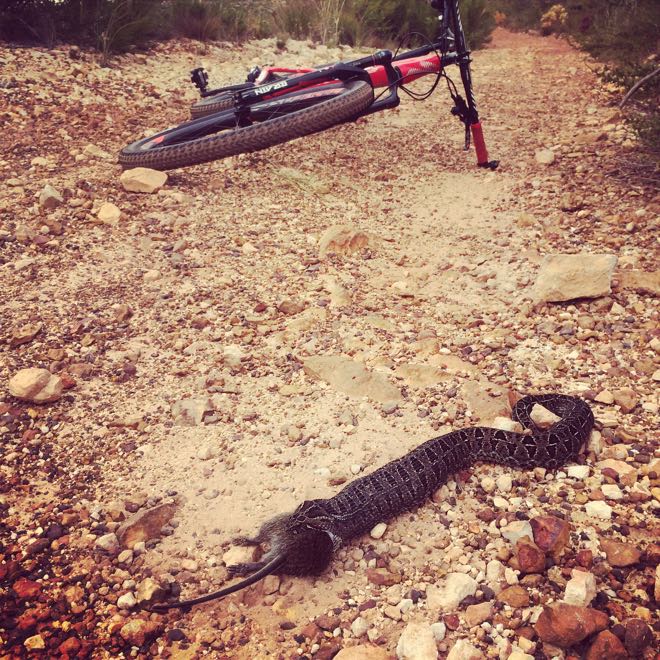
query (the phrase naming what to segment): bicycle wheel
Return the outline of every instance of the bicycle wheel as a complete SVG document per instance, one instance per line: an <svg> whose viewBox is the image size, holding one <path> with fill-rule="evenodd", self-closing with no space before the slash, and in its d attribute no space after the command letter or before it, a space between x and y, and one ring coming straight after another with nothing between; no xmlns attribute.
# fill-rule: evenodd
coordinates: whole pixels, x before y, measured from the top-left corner
<svg viewBox="0 0 660 660"><path fill-rule="evenodd" d="M194 119L232 108L234 104L234 93L240 89L248 89L254 87L254 83L248 82L241 86L236 85L234 90L222 91L215 95L198 100L192 105L190 110L191 116Z"/></svg>
<svg viewBox="0 0 660 660"><path fill-rule="evenodd" d="M157 169L169 169L206 162L241 153L256 151L321 130L356 117L373 102L373 87L362 79L345 82L337 82L289 94L249 107L248 125L238 126L236 111L232 109L190 121L128 145L120 152L119 163L125 168L142 166Z"/></svg>

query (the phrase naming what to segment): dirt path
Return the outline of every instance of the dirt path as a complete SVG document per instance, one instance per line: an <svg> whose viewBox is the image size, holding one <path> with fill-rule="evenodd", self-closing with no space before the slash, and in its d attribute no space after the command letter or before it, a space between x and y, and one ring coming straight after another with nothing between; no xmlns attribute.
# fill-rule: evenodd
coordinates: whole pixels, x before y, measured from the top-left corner
<svg viewBox="0 0 660 660"><path fill-rule="evenodd" d="M389 658L408 622L434 624L440 658L464 638L491 657L508 658L515 649L543 658L561 653L531 628L544 604L561 599L571 569L591 551L596 563L581 564L597 579L599 595L591 605L609 614L610 627L636 618L650 623L658 546L650 546L658 497L652 430L658 428L657 266L653 232L659 204L652 191L612 176L629 140L583 57L557 40L498 32L491 48L475 54L476 91L492 156L503 161L497 173L477 170L443 92L422 105L405 98L399 109L260 153L174 172L156 195L125 193L113 156L129 139L183 117L194 94L179 89L198 57L191 46L163 46L148 57L127 55L112 69L100 69L83 53L1 50L0 114L14 129L1 137L0 276L3 304L3 383L20 368L42 366L66 375L72 387L58 403L35 407L0 393L4 494L0 577L6 580L0 633L7 655L123 657L131 653L165 657L332 657L339 648L374 643L370 658ZM178 583L189 597L225 582L223 556L233 535L254 532L263 521L308 499L331 496L344 483L448 429L492 421L509 410L509 392L579 393L591 399L603 427L589 448L587 480L483 466L474 469L459 494L453 481L427 506L390 524L381 540L365 537L339 553L331 571L317 579L273 579L215 605L165 617L132 614L116 602L151 574L164 585ZM534 305L533 286L544 254L581 252L613 253L619 257L612 295L573 303ZM573 525L574 536L566 553L536 580L519 574L511 543L498 532L502 525L548 514ZM171 500L179 507L164 537L131 554L104 553L97 543L134 512ZM293 43L279 56L265 41L234 50L214 48L203 57L231 80L258 60L297 64L352 55ZM450 572L471 574L480 588L444 615L430 605L429 593ZM322 255L323 236L335 225L346 225L363 240L357 251ZM627 539L627 550L645 553L629 566L610 571L600 538ZM502 603L486 570L495 560L524 593L523 602ZM355 364L370 376L370 398L347 393ZM47 182L64 195L64 205L41 211L36 199ZM628 461L634 477L603 472L597 461ZM466 620L467 606L492 602L482 626ZM100 222L97 209L109 201L122 211L118 222ZM317 356L343 357L325 379L318 377ZM583 505L608 500L612 520L600 518ZM15 345L20 330L39 322L43 327L31 341ZM542 166L534 156L550 148L556 161ZM609 498L602 487L619 481L623 490ZM37 585L26 597L21 579Z"/></svg>

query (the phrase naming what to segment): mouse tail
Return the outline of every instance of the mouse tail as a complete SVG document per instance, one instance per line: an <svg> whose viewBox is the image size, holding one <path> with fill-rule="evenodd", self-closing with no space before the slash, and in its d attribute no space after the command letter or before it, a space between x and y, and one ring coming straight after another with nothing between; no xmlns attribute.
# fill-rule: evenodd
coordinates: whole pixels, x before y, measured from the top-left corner
<svg viewBox="0 0 660 660"><path fill-rule="evenodd" d="M268 575L276 571L286 560L286 555L279 555L252 575L242 581L214 592L193 599L171 603L153 605L147 609L152 612L161 613L174 608L183 608L211 601L229 595L245 588L259 581Z"/></svg>

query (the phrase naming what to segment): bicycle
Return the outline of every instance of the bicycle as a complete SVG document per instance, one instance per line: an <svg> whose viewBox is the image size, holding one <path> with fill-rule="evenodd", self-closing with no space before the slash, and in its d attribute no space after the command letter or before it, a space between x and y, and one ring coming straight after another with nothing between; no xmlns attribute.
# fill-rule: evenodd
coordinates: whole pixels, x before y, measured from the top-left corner
<svg viewBox="0 0 660 660"><path fill-rule="evenodd" d="M380 50L369 56L347 62L339 62L312 68L265 67L252 69L244 83L208 90L208 74L201 67L192 71L192 81L198 89L202 98L191 107L192 120L130 144L121 151L118 162L125 168L141 166L157 169L169 169L206 162L242 153L260 150L383 110L396 107L400 101L398 89L417 99L427 99L444 77L454 104L451 112L465 125L465 150L469 149L471 139L474 144L479 167L495 169L499 161L489 160L472 86L470 67L471 60L461 21L458 0L432 0L430 5L439 11L440 36L425 45L402 53ZM437 77L429 91L420 95L405 86L414 80L433 73ZM461 96L444 69L451 65L458 65L465 96ZM385 88L378 97L373 90Z"/></svg>

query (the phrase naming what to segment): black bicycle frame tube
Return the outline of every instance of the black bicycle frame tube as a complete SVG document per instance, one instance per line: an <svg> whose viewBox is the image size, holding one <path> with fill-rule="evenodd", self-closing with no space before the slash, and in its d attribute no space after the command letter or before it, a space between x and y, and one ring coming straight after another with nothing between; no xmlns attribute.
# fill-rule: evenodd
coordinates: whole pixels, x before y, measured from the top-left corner
<svg viewBox="0 0 660 660"><path fill-rule="evenodd" d="M363 69L353 66L349 63L340 63L324 69L307 73L297 76L257 86L247 90L236 92L235 97L237 105L250 105L269 98L276 92L286 93L286 90L293 90L302 86L309 86L317 82L334 79L342 80L355 79L363 79L368 82L370 81L368 73Z"/></svg>
<svg viewBox="0 0 660 660"><path fill-rule="evenodd" d="M441 45L438 41L418 48L400 53L395 56L392 61L395 62L411 58L423 56L434 52L441 53L442 65L443 66L454 64L458 62L458 55L454 52L442 53L441 49Z"/></svg>

